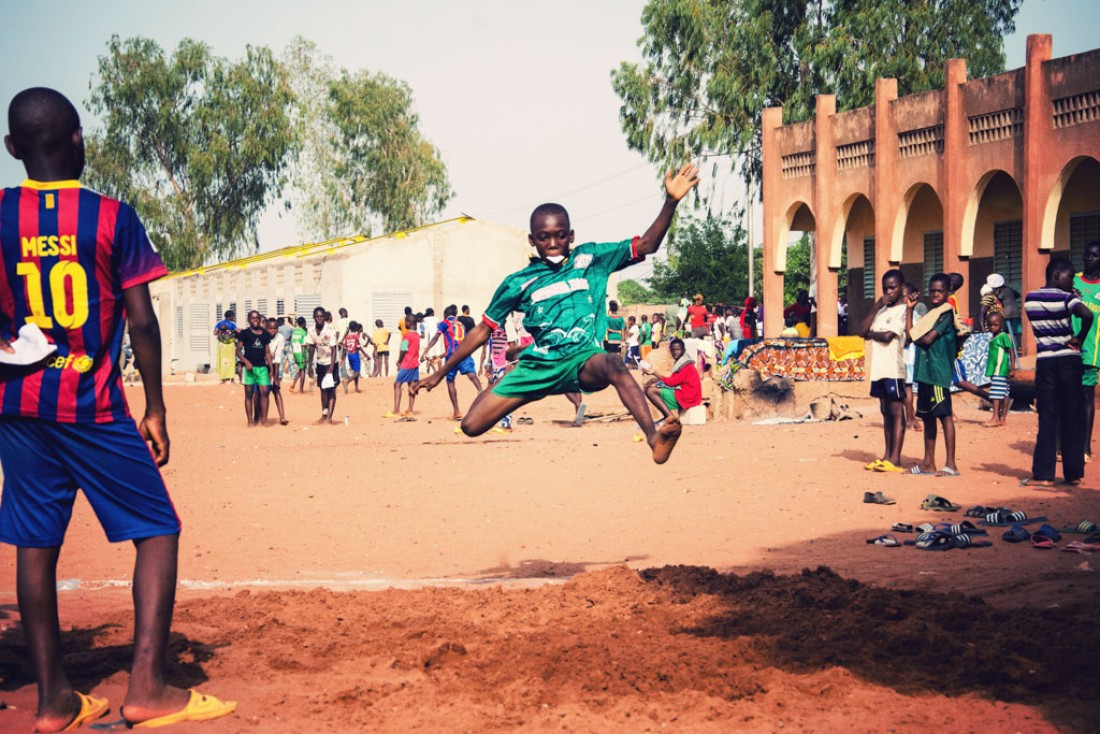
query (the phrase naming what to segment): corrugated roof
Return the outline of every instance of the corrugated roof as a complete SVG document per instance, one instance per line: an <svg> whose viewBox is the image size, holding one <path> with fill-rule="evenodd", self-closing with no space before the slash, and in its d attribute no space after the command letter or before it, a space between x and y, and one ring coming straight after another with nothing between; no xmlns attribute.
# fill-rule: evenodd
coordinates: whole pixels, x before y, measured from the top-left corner
<svg viewBox="0 0 1100 734"><path fill-rule="evenodd" d="M220 271L244 268L260 262L282 258L299 258L332 253L345 248L389 238L400 239L414 233L433 228L441 227L452 224L463 224L470 221L476 221L474 217L463 215L457 217L409 229L388 233L375 237L367 237L360 234L319 242L294 245L238 259L169 274L163 280L169 280Z"/></svg>

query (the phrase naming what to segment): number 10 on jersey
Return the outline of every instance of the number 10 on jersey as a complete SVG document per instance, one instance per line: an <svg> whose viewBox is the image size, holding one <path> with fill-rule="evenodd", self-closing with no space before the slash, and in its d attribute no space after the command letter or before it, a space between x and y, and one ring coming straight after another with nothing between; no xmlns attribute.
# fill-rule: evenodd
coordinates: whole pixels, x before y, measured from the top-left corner
<svg viewBox="0 0 1100 734"><path fill-rule="evenodd" d="M55 320L59 326L65 329L77 329L83 326L89 315L86 273L77 262L64 260L56 263L44 275L38 263L32 262L19 262L16 266L16 274L24 278L25 292L30 314L25 322L34 324L43 329L53 328ZM46 315L43 284L48 284L53 316Z"/></svg>

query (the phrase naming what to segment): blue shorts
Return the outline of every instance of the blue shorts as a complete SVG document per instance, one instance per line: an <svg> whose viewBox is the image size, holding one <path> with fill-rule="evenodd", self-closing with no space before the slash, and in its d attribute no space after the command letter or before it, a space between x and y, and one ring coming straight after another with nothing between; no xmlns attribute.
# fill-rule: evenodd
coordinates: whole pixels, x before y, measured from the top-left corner
<svg viewBox="0 0 1100 734"><path fill-rule="evenodd" d="M419 368L409 368L407 369L399 369L397 374L396 381L397 384L413 383L419 381Z"/></svg>
<svg viewBox="0 0 1100 734"><path fill-rule="evenodd" d="M358 373L361 371L361 358L359 354L348 354L347 357L349 372Z"/></svg>
<svg viewBox="0 0 1100 734"><path fill-rule="evenodd" d="M181 525L158 469L145 442L132 421L101 424L69 424L23 418L0 418L0 459L4 472L4 487L0 510L0 541L21 547L53 547L62 545L78 488L83 491L111 543L179 533Z"/></svg>
<svg viewBox="0 0 1100 734"><path fill-rule="evenodd" d="M448 373L446 378L448 382L453 382L459 374L476 374L476 369L472 357L468 357L463 360L453 369Z"/></svg>

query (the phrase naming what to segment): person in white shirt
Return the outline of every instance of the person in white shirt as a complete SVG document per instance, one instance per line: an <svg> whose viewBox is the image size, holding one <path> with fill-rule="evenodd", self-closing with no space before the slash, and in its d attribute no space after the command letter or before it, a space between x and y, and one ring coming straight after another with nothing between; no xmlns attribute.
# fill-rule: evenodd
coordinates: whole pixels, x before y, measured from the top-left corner
<svg viewBox="0 0 1100 734"><path fill-rule="evenodd" d="M277 319L269 318L265 323L265 328L272 338L268 345L268 349L272 359L273 374L271 376L271 384L270 391L276 405L279 415L279 425L288 425L285 415L284 405L281 395L281 381L283 369L282 357L286 343L285 335L279 330Z"/></svg>
<svg viewBox="0 0 1100 734"><path fill-rule="evenodd" d="M314 364L311 368L311 376L315 373L317 378L321 396L322 413L318 423L332 423L337 398L336 389L339 379L339 367L337 351L339 342L335 327L326 321L326 310L322 307L318 307L313 310L314 326L308 332L305 343L310 353L310 361Z"/></svg>

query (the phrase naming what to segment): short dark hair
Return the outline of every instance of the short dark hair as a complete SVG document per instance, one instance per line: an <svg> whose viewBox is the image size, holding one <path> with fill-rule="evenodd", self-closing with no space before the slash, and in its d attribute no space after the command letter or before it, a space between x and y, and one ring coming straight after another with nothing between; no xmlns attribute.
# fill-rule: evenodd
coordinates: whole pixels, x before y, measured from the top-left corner
<svg viewBox="0 0 1100 734"><path fill-rule="evenodd" d="M457 315L457 306L453 304L447 306L444 310L444 316L448 318Z"/></svg>
<svg viewBox="0 0 1100 734"><path fill-rule="evenodd" d="M942 283L947 290L951 290L951 284L952 284L950 276L944 273L940 272L932 275L929 279L929 289L934 281Z"/></svg>
<svg viewBox="0 0 1100 734"><path fill-rule="evenodd" d="M469 306L465 304L461 306L461 310L464 314L465 313L469 312L470 308Z"/></svg>
<svg viewBox="0 0 1100 734"><path fill-rule="evenodd" d="M301 328L304 328L306 324L306 320L303 316L299 316L296 321L297 325Z"/></svg>
<svg viewBox="0 0 1100 734"><path fill-rule="evenodd" d="M327 311L322 306L318 306L313 309L312 313L315 318L318 315L327 316Z"/></svg>
<svg viewBox="0 0 1100 734"><path fill-rule="evenodd" d="M235 316L235 312L232 310L228 310L224 312L224 314L223 318L227 320L232 320Z"/></svg>
<svg viewBox="0 0 1100 734"><path fill-rule="evenodd" d="M423 313L423 316L434 316L434 308L428 306ZM422 317L419 313L418 318Z"/></svg>
<svg viewBox="0 0 1100 734"><path fill-rule="evenodd" d="M545 203L536 207L531 213L529 225L532 232L535 227L535 221L537 217L550 216L560 216L564 217L568 229L570 226L570 222L568 212L562 205L555 203Z"/></svg>
<svg viewBox="0 0 1100 734"><path fill-rule="evenodd" d="M1055 273L1068 272L1074 272L1075 268L1069 260L1063 257L1052 257L1047 266L1045 274L1047 282L1051 280Z"/></svg>
<svg viewBox="0 0 1100 734"><path fill-rule="evenodd" d="M1090 241L1084 245L1083 250L1087 250L1091 248L1100 248L1100 239Z"/></svg>
<svg viewBox="0 0 1100 734"><path fill-rule="evenodd" d="M19 92L10 102L8 112L8 126L14 144L25 153L50 151L69 144L72 135L80 126L79 112L65 96L53 89L42 87L34 87Z"/></svg>
<svg viewBox="0 0 1100 734"><path fill-rule="evenodd" d="M670 350L672 346L679 344L678 345L682 348L686 348L683 339L677 337L670 340L669 344Z"/></svg>
<svg viewBox="0 0 1100 734"><path fill-rule="evenodd" d="M904 286L906 282L903 271L895 268L886 271L883 275L881 281L884 286L888 279L897 279L899 286Z"/></svg>
<svg viewBox="0 0 1100 734"><path fill-rule="evenodd" d="M953 272L948 274L949 282L949 289L953 292L957 291L962 287L965 282L964 276L961 273Z"/></svg>
<svg viewBox="0 0 1100 734"><path fill-rule="evenodd" d="M619 303L615 300L611 300L608 305L610 311L617 312L619 308Z"/></svg>

